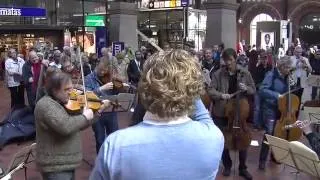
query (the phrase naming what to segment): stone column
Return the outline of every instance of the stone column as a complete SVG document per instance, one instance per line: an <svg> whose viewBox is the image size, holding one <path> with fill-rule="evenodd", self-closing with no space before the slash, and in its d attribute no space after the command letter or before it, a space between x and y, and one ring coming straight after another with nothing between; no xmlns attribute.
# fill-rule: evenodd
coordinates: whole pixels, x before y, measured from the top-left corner
<svg viewBox="0 0 320 180"><path fill-rule="evenodd" d="M56 9L57 7L55 3L57 2L54 0L50 0L52 1L46 1L46 4L45 2L46 7L45 7L47 11L47 21L49 26L53 26L57 25L57 9Z"/></svg>
<svg viewBox="0 0 320 180"><path fill-rule="evenodd" d="M110 44L114 41L120 41L125 43L132 47L133 51L138 49L138 37L136 32L137 26L137 9L136 4L132 3L124 2L116 2L112 1L114 2L109 2L110 6L110 10L109 8L108 10L110 14L109 35Z"/></svg>
<svg viewBox="0 0 320 180"><path fill-rule="evenodd" d="M212 47L213 45L217 45L223 42L225 44L225 48L235 48L237 39L237 28L236 11L239 5L235 0L208 0L204 5L207 10L207 27L205 43L206 47Z"/></svg>

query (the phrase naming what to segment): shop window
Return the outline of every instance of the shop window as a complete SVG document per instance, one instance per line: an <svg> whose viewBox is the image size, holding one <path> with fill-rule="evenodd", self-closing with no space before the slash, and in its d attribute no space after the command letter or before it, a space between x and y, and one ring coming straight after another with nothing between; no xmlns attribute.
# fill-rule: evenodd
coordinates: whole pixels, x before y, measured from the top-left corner
<svg viewBox="0 0 320 180"><path fill-rule="evenodd" d="M206 15L206 11L198 10L191 10L189 11L188 22L188 38L187 40L193 44L196 51L203 49L203 44L205 40L206 28L206 21L207 17Z"/></svg>

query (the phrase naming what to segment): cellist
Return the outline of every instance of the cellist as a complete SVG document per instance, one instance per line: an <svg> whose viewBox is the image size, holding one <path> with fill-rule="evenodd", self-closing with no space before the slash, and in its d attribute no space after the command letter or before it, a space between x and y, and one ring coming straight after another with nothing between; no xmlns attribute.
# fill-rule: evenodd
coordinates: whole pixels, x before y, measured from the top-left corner
<svg viewBox="0 0 320 180"><path fill-rule="evenodd" d="M255 92L255 87L253 79L250 73L246 70L238 66L236 62L237 56L236 51L230 48L225 50L222 55L225 66L221 68L213 74L211 84L207 91L210 97L213 99L214 103L212 110L215 123L221 130L226 127L228 123L224 115L224 107L228 99L232 98L231 95L240 89L242 93L241 94L242 96L253 95ZM251 174L247 170L246 162L247 156L247 150L240 150L239 153L239 159L240 163L239 168L239 175L247 179L252 179ZM230 176L231 173L232 161L230 157L229 149L225 148L223 152L222 159L224 167L223 176Z"/></svg>
<svg viewBox="0 0 320 180"><path fill-rule="evenodd" d="M277 61L277 67L267 73L260 87L259 91L262 102L261 103L261 110L265 128L265 134L273 135L275 125L279 115L278 108L278 100L281 96L281 94L288 92L288 80L291 69L292 63L289 56L286 56L281 58L281 59ZM269 146L262 142L259 160L259 169L264 171L269 150ZM264 135L263 142L266 140ZM273 155L271 160L275 161L274 160Z"/></svg>

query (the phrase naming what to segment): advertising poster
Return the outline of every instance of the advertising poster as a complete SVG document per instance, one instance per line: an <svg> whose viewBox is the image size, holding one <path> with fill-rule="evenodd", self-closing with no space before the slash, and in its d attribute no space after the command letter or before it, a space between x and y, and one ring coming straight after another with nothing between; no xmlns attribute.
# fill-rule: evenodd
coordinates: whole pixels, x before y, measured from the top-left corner
<svg viewBox="0 0 320 180"><path fill-rule="evenodd" d="M274 32L261 32L261 49L263 49L267 50L267 49L272 47L272 45L273 47L275 43L274 42Z"/></svg>
<svg viewBox="0 0 320 180"><path fill-rule="evenodd" d="M76 45L77 44L89 55L91 53L96 53L96 49L95 34L94 32L87 32L83 35L80 31L80 33L75 34L77 35L72 39L73 44L75 44L74 42L76 41ZM84 44L84 48L83 46Z"/></svg>

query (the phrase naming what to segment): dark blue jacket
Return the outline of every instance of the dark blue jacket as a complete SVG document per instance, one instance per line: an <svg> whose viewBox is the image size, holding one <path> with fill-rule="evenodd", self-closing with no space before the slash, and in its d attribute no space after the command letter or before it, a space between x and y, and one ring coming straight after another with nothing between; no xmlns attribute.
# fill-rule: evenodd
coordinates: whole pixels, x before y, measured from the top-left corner
<svg viewBox="0 0 320 180"><path fill-rule="evenodd" d="M261 85L260 86L259 94L261 98L262 102L262 110L264 111L268 111L268 114L269 118L275 118L277 114L278 106L278 101L279 95L287 92L288 90L287 79L282 77L279 72L277 68L273 70L268 72L265 77Z"/></svg>
<svg viewBox="0 0 320 180"><path fill-rule="evenodd" d="M93 72L86 76L85 78L85 82L86 90L91 91L93 91L96 95L100 97L100 96L115 95L119 93L114 91L114 90L101 91L100 92L99 87L103 85L99 79L96 72L94 70Z"/></svg>

